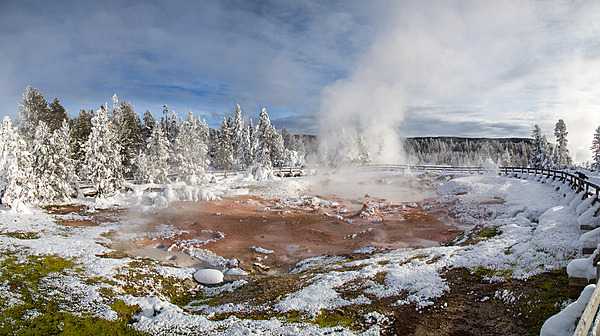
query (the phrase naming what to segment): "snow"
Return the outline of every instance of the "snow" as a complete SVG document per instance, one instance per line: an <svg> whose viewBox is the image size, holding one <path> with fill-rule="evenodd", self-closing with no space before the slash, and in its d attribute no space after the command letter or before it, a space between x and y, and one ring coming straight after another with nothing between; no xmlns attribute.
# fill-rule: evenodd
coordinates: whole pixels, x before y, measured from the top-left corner
<svg viewBox="0 0 600 336"><path fill-rule="evenodd" d="M471 269L482 267L500 271L508 269L514 278L525 279L537 274L566 266L569 260L577 255L579 231L573 207L561 205L562 197L555 193L551 183L542 184L533 180L523 180L494 176L479 175L453 179L440 188L441 194L457 198L462 218L465 222L496 228L499 235L479 242L474 245L437 247L399 250L374 254L366 259L342 263L335 257L312 258L299 263L292 273L298 273L313 269L324 269L330 271L315 276L309 280L310 284L299 291L288 295L275 306L280 312L296 309L312 314L322 309L332 309L353 303L341 297L336 289L352 281L362 280L365 284L364 293L382 298L405 294L396 304L415 304L417 309L430 305L450 289L443 275L448 268L465 267ZM375 275L383 272L385 276L384 285L371 281ZM339 268L351 268L362 267L358 270L339 272ZM486 204L485 200L503 200Z"/></svg>
<svg viewBox="0 0 600 336"><path fill-rule="evenodd" d="M575 329L577 321L583 312L595 289L597 286L592 284L585 287L577 300L569 305L564 309L562 311L546 320L541 329L540 334L542 336L568 336L572 335Z"/></svg>
<svg viewBox="0 0 600 336"><path fill-rule="evenodd" d="M594 259L598 253L596 251L592 256L585 258L581 258L575 259L569 262L567 266L567 271L568 275L572 278L583 278L589 280L596 279L596 268L593 263Z"/></svg>
<svg viewBox="0 0 600 336"><path fill-rule="evenodd" d="M177 333L184 334L203 333L213 335L246 334L251 333L309 335L329 334L350 335L351 331L341 328L322 328L309 324L291 324L275 319L261 321L243 320L232 317L222 321L213 321L206 318L211 314L259 309L272 309L278 312L298 311L314 317L323 311L351 305L369 305L372 298L394 298L395 305L412 305L419 310L434 304L451 289L446 279L446 270L463 267L473 270L483 267L499 273L485 279L491 283L499 283L511 278L524 279L549 270L566 267L569 274L592 278L591 258L575 259L581 246L579 224L595 220L593 213L598 206L556 181L544 179L542 184L536 177L524 175L519 179L489 175L473 175L449 179L438 187L439 199L453 204L453 210L462 222L468 235L473 228L495 228L497 235L463 246L438 246L416 249L378 250L371 245L354 250L356 260L343 256L318 256L301 261L292 269L291 274L300 274L304 287L283 295L263 308L237 303L218 306L194 306L192 314L158 296L124 296L127 302L141 305L142 313L136 316L134 327L152 334ZM132 258L110 259L96 256L111 252L104 234L135 224L131 220L80 228L64 227L55 223L56 218L86 218L75 214L51 216L37 208L26 212L0 211L0 232L35 232L39 239L22 239L0 235L0 251L24 251L37 255L52 254L74 259L83 268L86 276L99 276L109 279L125 269ZM177 183L134 186L131 192L96 200L95 207L138 207L144 212L183 198L195 202L199 191L218 197L225 197L242 191L278 197L285 206L310 207L337 207L338 203L307 195L310 182L305 178L259 181L240 175L232 175L201 186L187 186ZM183 281L193 279L204 283L221 284L225 276L247 276L236 258L228 259L202 248L209 240L184 240L171 248L180 248L207 269L180 268L157 265L148 271ZM85 308L102 318L114 318L114 312L97 301L98 288L71 277L51 278L47 282L60 289L61 281L76 293L85 293L87 301L81 301L81 306L91 307L95 304L98 309ZM212 287L200 287L207 297L234 291L248 283L242 279ZM156 239L173 238L184 233L166 223L145 234L145 238ZM509 291L499 291L487 297L512 304L520 299ZM350 283L361 283L352 300L341 294L339 289ZM252 246L256 253L269 254L274 252L261 246ZM222 239L222 233L215 231L210 241ZM595 238L600 233L592 231L584 238ZM367 333L377 334L379 329L374 325ZM149 188L161 188L161 192L144 192ZM8 290L0 285L0 295ZM15 296L9 299L17 303L19 298ZM383 319L374 315L375 320Z"/></svg>
<svg viewBox="0 0 600 336"><path fill-rule="evenodd" d="M266 249L259 246L252 246L249 248L253 250L257 253L264 254L271 254L275 252L272 250Z"/></svg>

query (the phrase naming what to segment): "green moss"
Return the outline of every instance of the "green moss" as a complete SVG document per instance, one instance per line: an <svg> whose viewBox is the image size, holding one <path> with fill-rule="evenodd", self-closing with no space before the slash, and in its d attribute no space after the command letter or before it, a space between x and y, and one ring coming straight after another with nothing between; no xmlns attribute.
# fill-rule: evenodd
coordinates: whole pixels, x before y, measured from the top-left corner
<svg viewBox="0 0 600 336"><path fill-rule="evenodd" d="M568 276L564 270L558 270L535 276L527 280L534 288L523 295L525 296L518 301L518 313L523 315L527 322L528 331L527 335L539 335L542 324L551 316L559 312L561 304L569 300L575 300L579 295L581 288L570 286Z"/></svg>
<svg viewBox="0 0 600 336"><path fill-rule="evenodd" d="M0 307L0 335L63 335L67 336L84 335L144 335L127 325L137 308L128 306L121 302L116 301L112 306L120 317L115 322L98 318L86 313L77 315L59 310L58 305L60 298L46 293L40 285L40 281L45 277L53 273L62 273L73 272L74 263L70 260L55 256L29 256L21 260L12 254L0 262L0 282L7 284L12 291L17 294L21 303L8 307L3 303Z"/></svg>
<svg viewBox="0 0 600 336"><path fill-rule="evenodd" d="M158 263L149 259L132 260L128 265L123 268L122 272L113 277L120 282L118 286L123 293L135 296L146 296L155 295L167 300L182 303L186 302L186 296L197 286L193 280L182 281L178 278L161 275L156 269ZM152 282L152 286L147 285Z"/></svg>
<svg viewBox="0 0 600 336"><path fill-rule="evenodd" d="M133 316L141 311L140 307L136 305L128 305L122 300L117 300L112 304L110 306L117 314L120 320L129 321L133 318Z"/></svg>
<svg viewBox="0 0 600 336"><path fill-rule="evenodd" d="M477 234L477 236L483 239L489 239L501 234L501 230L500 232L496 227L484 227L486 228L482 228Z"/></svg>
<svg viewBox="0 0 600 336"><path fill-rule="evenodd" d="M498 276L506 279L512 277L512 270L496 270L483 267L477 267L470 272L480 278Z"/></svg>
<svg viewBox="0 0 600 336"><path fill-rule="evenodd" d="M350 314L346 311L339 309L335 310L322 310L321 312L312 322L323 328L334 327L345 327L351 329L355 326L356 320L352 314Z"/></svg>
<svg viewBox="0 0 600 336"><path fill-rule="evenodd" d="M0 235L4 236L23 240L38 239L39 239L39 235L37 233L33 232L26 232L18 231L16 232L1 232Z"/></svg>

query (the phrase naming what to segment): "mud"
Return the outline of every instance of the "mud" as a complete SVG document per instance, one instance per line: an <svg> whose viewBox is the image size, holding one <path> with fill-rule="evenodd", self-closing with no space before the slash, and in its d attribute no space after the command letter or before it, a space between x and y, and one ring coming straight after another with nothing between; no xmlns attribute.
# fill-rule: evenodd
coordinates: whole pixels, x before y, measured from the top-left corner
<svg viewBox="0 0 600 336"><path fill-rule="evenodd" d="M286 271L298 261L312 256L349 254L357 248L369 246L385 249L432 246L452 240L460 231L448 223L442 208L425 211L420 204L393 204L378 200L368 200L363 203L338 200L337 205L329 207L293 206L282 205L278 200L268 200L252 196L242 196L218 201L195 203L186 202L174 203L168 208L155 213L148 221L147 230L151 231L164 224L186 232L169 238L140 240L135 242L135 248L128 248L129 253L148 253L148 246L174 246L170 251L175 253L183 242L200 241L196 247L207 249L222 257L239 259L241 268L264 272L268 270ZM272 251L270 255L254 251L253 245ZM364 213L364 207L372 207L376 205L372 213ZM157 251L161 259L167 257ZM208 243L203 243L208 240L215 240ZM224 238L217 236L224 233Z"/></svg>

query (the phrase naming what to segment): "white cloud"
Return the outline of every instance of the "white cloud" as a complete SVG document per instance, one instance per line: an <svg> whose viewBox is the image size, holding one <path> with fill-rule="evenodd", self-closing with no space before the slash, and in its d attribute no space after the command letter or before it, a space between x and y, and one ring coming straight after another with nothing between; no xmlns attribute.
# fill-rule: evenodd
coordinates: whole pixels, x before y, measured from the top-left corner
<svg viewBox="0 0 600 336"><path fill-rule="evenodd" d="M514 132L504 129L507 133L493 136L527 136L522 131L539 122L549 134L558 118L564 118L571 131L571 148L579 160L587 159L593 130L600 124L599 102L600 91L594 87L600 76L600 43L596 42L600 32L598 21L600 4L592 2L484 1L438 2L403 1L388 9L387 24L357 64L354 73L323 90L321 110L325 130L328 124L342 126L345 120L353 120L352 116L368 115L368 123L362 127L368 129L374 124L381 126L376 133L390 133L405 119L406 111L418 111L419 115L410 115L411 125L421 118L424 123L436 119L462 126L492 123L514 123ZM450 127L455 133L446 135L481 135L480 130ZM385 99L373 101L376 92L386 91ZM418 127L427 135L427 124Z"/></svg>

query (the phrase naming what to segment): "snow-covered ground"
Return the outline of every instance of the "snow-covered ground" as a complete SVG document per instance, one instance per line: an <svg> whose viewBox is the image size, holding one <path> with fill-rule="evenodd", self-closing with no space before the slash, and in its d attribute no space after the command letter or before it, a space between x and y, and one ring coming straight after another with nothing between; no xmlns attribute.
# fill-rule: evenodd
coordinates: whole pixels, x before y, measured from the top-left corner
<svg viewBox="0 0 600 336"><path fill-rule="evenodd" d="M557 182L532 176L520 178L501 177L489 174L455 177L430 176L431 187L437 185L438 201L453 204L452 212L468 230L462 241L450 246L382 251L366 247L357 252L361 257L323 256L301 262L291 273L301 276L302 286L260 306L241 302L237 304L207 305L199 301L183 307L170 302L171 298L160 291L168 284L183 294L197 285L190 285L195 269L165 266L158 263L127 258L111 258L108 235L123 228L124 223L110 222L88 227L69 227L58 224L57 217L39 209L24 214L9 210L0 211L0 259L12 256L24 262L28 255L55 255L75 262L74 270L51 273L39 285L76 302L75 310L106 319L117 319L117 314L108 302L117 298L142 309L134 318L133 327L157 335L173 334L240 335L254 334L293 335L310 335L323 334L350 335L356 332L342 327L320 327L316 324L303 322L294 323L273 317L265 320L242 319L232 316L222 320L211 319L218 313L241 311L270 312L275 315L298 312L310 320L322 312L348 306L368 306L375 300L393 297L393 306L413 305L418 311L432 306L451 289L445 275L452 268L485 269L490 270L490 281L505 281L510 278L525 279L544 272L566 267L570 260L577 258L581 246L578 215L585 215L581 199ZM127 194L99 202L85 201L92 209L110 208L114 205L151 209L157 206L166 206L173 200L207 200L234 195L255 194L273 198L295 197L309 194L314 177L282 179L258 182L243 176L233 176L200 188L180 186L156 186L166 188L166 192L144 193L138 188ZM0 282L0 309L18 305L22 298ZM370 324L361 334L378 334L386 318L373 309L369 316ZM244 280L215 288L206 288L205 295L214 296L224 291L235 291L247 284ZM390 172L377 172L368 177L393 182L397 175ZM350 298L342 294L342 289L352 285L354 296ZM116 296L109 298L101 295L105 288L112 290ZM500 300L512 300L510 294L498 293ZM266 254L272 252L256 245L256 252ZM475 232L488 232L487 236L475 237ZM133 290L122 290L134 285L140 287ZM162 234L169 234L168 228L164 228Z"/></svg>

